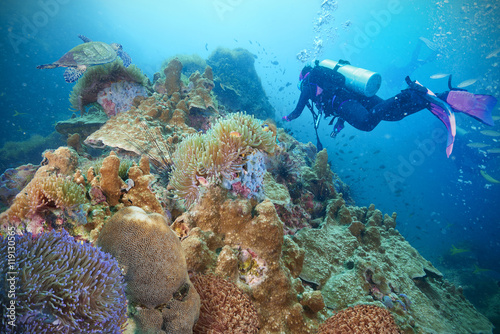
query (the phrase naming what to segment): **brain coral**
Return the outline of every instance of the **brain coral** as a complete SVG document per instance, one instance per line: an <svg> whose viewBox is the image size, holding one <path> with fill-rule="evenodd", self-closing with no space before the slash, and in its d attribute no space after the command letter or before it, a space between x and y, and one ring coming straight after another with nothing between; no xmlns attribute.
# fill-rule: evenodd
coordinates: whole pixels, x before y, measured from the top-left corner
<svg viewBox="0 0 500 334"><path fill-rule="evenodd" d="M259 121L252 116L241 113L235 113L219 121L204 135L197 134L190 136L179 145L173 156L174 168L171 177L170 185L175 189L175 194L180 198L184 199L186 206L190 206L199 196L199 186L207 182L220 182L222 178L231 179L241 172L249 154L256 150L260 150L272 154L276 145L274 134L270 131L265 131Z"/></svg>
<svg viewBox="0 0 500 334"><path fill-rule="evenodd" d="M127 295L131 305L138 308L157 309L161 311L164 319L168 319L168 326L180 331L190 330L198 317L199 307L199 297L193 289L188 277L186 263L179 240L175 234L170 228L167 221L162 215L154 213L148 214L140 208L132 206L121 209L106 222L98 238L97 243L105 251L116 257L124 273L125 277ZM167 312L178 313L179 308L183 310L179 317L168 316Z"/></svg>
<svg viewBox="0 0 500 334"><path fill-rule="evenodd" d="M258 316L256 310L249 297L238 288L235 284L214 275L198 275L191 279L201 298L201 304L200 317L194 328L194 334L201 334L218 333L247 334L258 333L259 325Z"/></svg>
<svg viewBox="0 0 500 334"><path fill-rule="evenodd" d="M10 268L11 262L7 263L7 255L0 258L0 282L1 286L0 303L5 308L10 302L4 289L11 291L12 277L17 278L14 297L17 303L15 312L17 328L13 328L5 322L10 320L4 316L0 322L6 333L121 333L126 320L126 302L120 269L117 262L109 255L90 245L77 242L64 229L62 233L52 232L35 237L28 233L22 236L9 234L6 238L0 237L0 254L11 253L13 243L17 268ZM14 276L8 272L17 272Z"/></svg>
<svg viewBox="0 0 500 334"><path fill-rule="evenodd" d="M380 333L389 334L397 334L401 333L390 312L383 308L373 305L357 305L343 310L331 317L319 327L319 334L362 334L371 333L376 334Z"/></svg>

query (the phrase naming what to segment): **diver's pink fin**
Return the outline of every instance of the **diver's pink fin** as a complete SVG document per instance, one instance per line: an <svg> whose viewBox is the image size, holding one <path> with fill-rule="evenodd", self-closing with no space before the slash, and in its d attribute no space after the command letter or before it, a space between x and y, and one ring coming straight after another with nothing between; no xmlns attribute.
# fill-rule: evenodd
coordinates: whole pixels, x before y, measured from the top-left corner
<svg viewBox="0 0 500 334"><path fill-rule="evenodd" d="M447 142L446 153L448 158L452 154L453 147L456 134L456 123L454 113L449 114L441 107L433 103L431 103L430 111L443 122L447 129L448 134L447 138Z"/></svg>
<svg viewBox="0 0 500 334"><path fill-rule="evenodd" d="M488 125L493 126L494 122L491 113L497 102L495 97L488 95L475 94L465 91L450 91L447 98L447 102L456 110L464 113Z"/></svg>

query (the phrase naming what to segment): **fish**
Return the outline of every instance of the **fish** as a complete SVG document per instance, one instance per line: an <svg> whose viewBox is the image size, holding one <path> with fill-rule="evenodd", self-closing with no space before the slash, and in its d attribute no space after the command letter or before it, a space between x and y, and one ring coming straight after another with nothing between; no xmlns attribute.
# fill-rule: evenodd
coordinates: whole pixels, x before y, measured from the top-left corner
<svg viewBox="0 0 500 334"><path fill-rule="evenodd" d="M355 135L353 135L349 137L349 140L353 140L351 139L355 138Z"/></svg>
<svg viewBox="0 0 500 334"><path fill-rule="evenodd" d="M469 79L462 82L457 85L457 88L462 88L467 87L473 84L479 79L476 78L472 78L474 79Z"/></svg>
<svg viewBox="0 0 500 334"><path fill-rule="evenodd" d="M495 121L500 120L500 116L492 116L492 119Z"/></svg>
<svg viewBox="0 0 500 334"><path fill-rule="evenodd" d="M496 184L500 183L500 181L497 180L488 174L483 170L481 170L480 173L483 177L484 178L489 182L494 183L498 183Z"/></svg>
<svg viewBox="0 0 500 334"><path fill-rule="evenodd" d="M240 133L236 131L232 131L231 133L230 131L230 136L235 137L241 137L241 133Z"/></svg>
<svg viewBox="0 0 500 334"><path fill-rule="evenodd" d="M491 148L493 149L488 149L487 152L490 153L496 153L494 154L500 153L500 148Z"/></svg>
<svg viewBox="0 0 500 334"><path fill-rule="evenodd" d="M279 88L279 92L283 91L285 87L284 88L283 86Z"/></svg>
<svg viewBox="0 0 500 334"><path fill-rule="evenodd" d="M483 134L484 135L494 137L500 136L500 132L493 130L484 130L479 132Z"/></svg>
<svg viewBox="0 0 500 334"><path fill-rule="evenodd" d="M431 74L430 79L439 79L449 76L449 74L443 73L438 73L436 74L432 75Z"/></svg>
<svg viewBox="0 0 500 334"><path fill-rule="evenodd" d="M373 152L373 154L377 154L381 152L380 150L377 150Z"/></svg>
<svg viewBox="0 0 500 334"><path fill-rule="evenodd" d="M270 131L269 126L268 124L264 124L261 126L263 131Z"/></svg>
<svg viewBox="0 0 500 334"><path fill-rule="evenodd" d="M483 148L489 146L489 144L474 142L475 143L471 143L467 144L468 147L475 148Z"/></svg>
<svg viewBox="0 0 500 334"><path fill-rule="evenodd" d="M209 184L210 183L206 180L207 179L201 176L195 175L196 178L200 184L200 185L204 186L208 186Z"/></svg>
<svg viewBox="0 0 500 334"><path fill-rule="evenodd" d="M486 59L491 59L489 58L497 57L500 52L500 48L497 49L489 53L486 57Z"/></svg>
<svg viewBox="0 0 500 334"><path fill-rule="evenodd" d="M208 43L206 43L205 46L206 51L208 51Z"/></svg>
<svg viewBox="0 0 500 334"><path fill-rule="evenodd" d="M221 83L220 82L220 87L224 90L225 90L225 86Z"/></svg>

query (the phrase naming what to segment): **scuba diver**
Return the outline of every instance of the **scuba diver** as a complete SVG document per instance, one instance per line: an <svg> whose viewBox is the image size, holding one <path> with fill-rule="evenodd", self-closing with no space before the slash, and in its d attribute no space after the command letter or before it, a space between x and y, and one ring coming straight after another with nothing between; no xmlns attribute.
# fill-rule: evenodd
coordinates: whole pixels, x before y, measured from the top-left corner
<svg viewBox="0 0 500 334"><path fill-rule="evenodd" d="M454 112L462 112L490 126L494 125L491 112L497 101L493 96L473 94L461 89L451 88L451 75L448 82L450 90L436 95L418 82L406 77L408 88L403 90L398 94L385 100L375 95L381 84L381 76L377 73L352 66L346 61L341 60L337 62L328 59L321 62L317 60L314 67L308 65L303 68L300 74L299 88L301 92L296 108L288 115L281 118L285 121L291 121L299 117L306 105L312 111L316 133L318 151L322 149L317 132L318 127L322 116L327 117L333 116L330 125L338 119L330 135L333 139L344 127L344 121L361 131L371 131L382 121L398 121L423 109L428 109L445 124L448 131L447 146L446 151L448 158L452 152L456 129ZM313 110L316 105L317 111Z"/></svg>

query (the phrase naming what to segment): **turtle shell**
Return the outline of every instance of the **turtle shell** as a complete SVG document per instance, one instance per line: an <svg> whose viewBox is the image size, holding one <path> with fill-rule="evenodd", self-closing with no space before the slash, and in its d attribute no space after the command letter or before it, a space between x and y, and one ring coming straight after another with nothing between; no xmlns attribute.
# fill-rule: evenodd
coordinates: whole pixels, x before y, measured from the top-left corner
<svg viewBox="0 0 500 334"><path fill-rule="evenodd" d="M93 65L108 63L113 61L116 59L117 55L116 51L108 44L103 42L87 42L79 45L70 50L57 61L54 63L64 66Z"/></svg>

